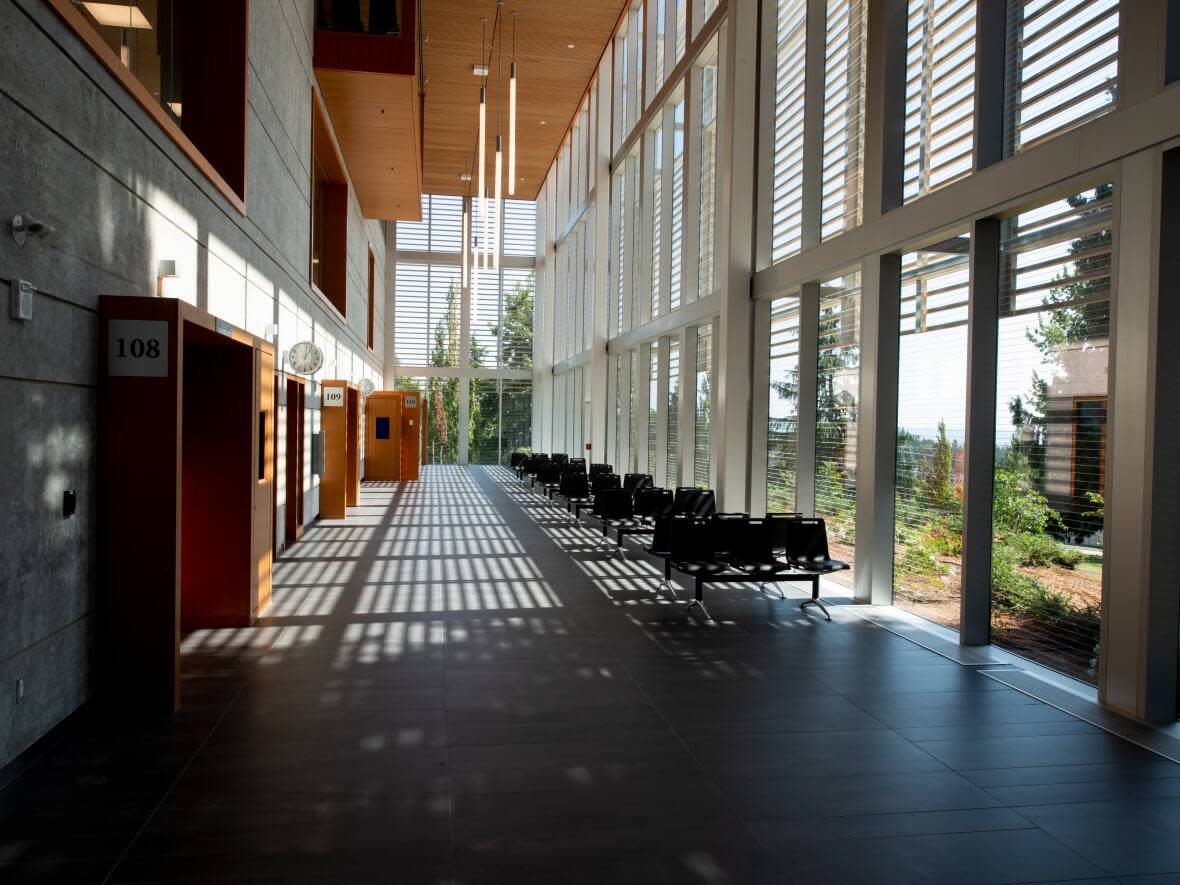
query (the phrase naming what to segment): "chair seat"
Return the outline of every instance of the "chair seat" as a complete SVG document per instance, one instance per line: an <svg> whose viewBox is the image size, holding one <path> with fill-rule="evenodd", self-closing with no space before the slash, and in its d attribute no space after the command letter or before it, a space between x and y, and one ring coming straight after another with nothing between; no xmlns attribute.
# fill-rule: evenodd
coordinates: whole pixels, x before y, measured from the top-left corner
<svg viewBox="0 0 1180 885"><path fill-rule="evenodd" d="M789 563L776 560L772 562L748 562L731 560L730 564L741 571L756 577L770 577L791 571L792 567Z"/></svg>
<svg viewBox="0 0 1180 885"><path fill-rule="evenodd" d="M713 575L727 570L727 566L723 563L712 561L704 562L673 562L672 564L675 569L689 575L695 576L700 575Z"/></svg>
<svg viewBox="0 0 1180 885"><path fill-rule="evenodd" d="M612 528L623 530L629 533L650 533L655 530L636 518L615 520L608 521Z"/></svg>
<svg viewBox="0 0 1180 885"><path fill-rule="evenodd" d="M835 560L828 559L802 560L792 559L789 564L796 569L811 572L824 573L850 569L850 565L844 562Z"/></svg>
<svg viewBox="0 0 1180 885"><path fill-rule="evenodd" d="M658 550L654 548L654 546L643 547L644 551L656 557L666 557L670 555L670 550Z"/></svg>

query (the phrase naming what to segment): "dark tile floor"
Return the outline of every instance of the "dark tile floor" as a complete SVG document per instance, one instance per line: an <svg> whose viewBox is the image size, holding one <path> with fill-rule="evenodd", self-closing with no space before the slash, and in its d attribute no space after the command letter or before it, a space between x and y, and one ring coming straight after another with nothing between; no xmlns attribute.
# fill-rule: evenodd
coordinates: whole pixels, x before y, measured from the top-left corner
<svg viewBox="0 0 1180 885"><path fill-rule="evenodd" d="M709 592L714 624L685 619L680 606L652 593L659 571L644 556L609 562L593 551L594 533L570 525L499 469L430 468L418 484L370 486L347 521L318 523L275 567L275 604L257 628L196 633L185 640L182 711L171 719L112 720L88 709L0 782L1 882L668 883L1060 883L1180 885L1180 767L838 609L831 624L787 601L734 585Z"/></svg>

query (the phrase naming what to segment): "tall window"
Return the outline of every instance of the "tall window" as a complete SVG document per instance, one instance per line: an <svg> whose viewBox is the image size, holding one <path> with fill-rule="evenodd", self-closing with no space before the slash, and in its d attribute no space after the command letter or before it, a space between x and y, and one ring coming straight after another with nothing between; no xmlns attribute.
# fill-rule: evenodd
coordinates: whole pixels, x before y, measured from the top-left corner
<svg viewBox="0 0 1180 885"><path fill-rule="evenodd" d="M1118 67L1119 0L1007 0L1010 38L1008 100L1010 139L1009 152L1019 151L1111 111L1114 106Z"/></svg>
<svg viewBox="0 0 1180 885"><path fill-rule="evenodd" d="M698 488L708 488L710 477L711 437L712 353L712 323L696 327L696 354L694 408L694 449L693 453L694 483Z"/></svg>
<svg viewBox="0 0 1180 885"><path fill-rule="evenodd" d="M697 276L699 297L705 297L714 291L714 254L716 198L718 79L718 46L716 37L702 53L702 60L698 66L699 125L700 137L698 260Z"/></svg>
<svg viewBox="0 0 1180 885"><path fill-rule="evenodd" d="M516 451L531 446L532 430L532 379L501 379L500 452L501 463L509 463L511 454Z"/></svg>
<svg viewBox="0 0 1180 885"><path fill-rule="evenodd" d="M863 140L865 67L864 42L867 4L862 0L829 0L827 8L825 63L821 237L826 239L860 224L862 211L861 190L863 168L862 145Z"/></svg>
<svg viewBox="0 0 1180 885"><path fill-rule="evenodd" d="M671 106L665 109L665 119L671 118L672 134L671 194L670 269L670 310L675 310L681 305L682 295L684 245L684 188L685 108L682 96Z"/></svg>
<svg viewBox="0 0 1180 885"><path fill-rule="evenodd" d="M395 273L395 352L398 365L405 366L455 367L459 365L460 299L460 268L453 265L398 261Z"/></svg>
<svg viewBox="0 0 1180 885"><path fill-rule="evenodd" d="M473 464L500 464L500 383L499 379L476 378L470 380L469 401L469 462Z"/></svg>
<svg viewBox="0 0 1180 885"><path fill-rule="evenodd" d="M776 52L771 237L771 259L776 262L799 252L802 247L802 183L806 57L807 0L778 0L776 26L777 47Z"/></svg>
<svg viewBox="0 0 1180 885"><path fill-rule="evenodd" d="M312 152L310 282L328 300L342 316L347 316L348 210L348 184L343 160L336 148L326 117L321 111L318 96L312 95L313 129Z"/></svg>
<svg viewBox="0 0 1180 885"><path fill-rule="evenodd" d="M909 25L907 49L905 199L913 199L970 173L973 165L974 92L975 80L975 18L976 0L909 0Z"/></svg>
<svg viewBox="0 0 1180 885"><path fill-rule="evenodd" d="M649 142L648 166L652 169L651 186L652 190L651 213L651 232L650 315L653 319L661 315L662 289L663 202L664 198L663 175L664 166L663 155L664 135L662 126L659 122L649 133Z"/></svg>
<svg viewBox="0 0 1180 885"><path fill-rule="evenodd" d="M815 513L826 520L833 558L853 564L855 555L855 534L859 360L860 274L853 273L823 283L821 287L818 333L815 472ZM836 572L832 579L852 587L854 577L850 571Z"/></svg>
<svg viewBox="0 0 1180 885"><path fill-rule="evenodd" d="M665 421L666 425L666 441L667 449L666 466L667 486L674 489L679 483L679 422L678 418L680 386L680 341L671 338L668 342L668 377Z"/></svg>
<svg viewBox="0 0 1180 885"><path fill-rule="evenodd" d="M650 348L650 356L648 370L648 384L649 388L648 405L647 440L647 472L655 478L657 469L657 454L659 391L659 341L652 341Z"/></svg>
<svg viewBox="0 0 1180 885"><path fill-rule="evenodd" d="M791 295L772 301L770 326L769 397L767 436L767 511L772 512L788 512L796 510L796 479L799 406L799 295Z"/></svg>
<svg viewBox="0 0 1180 885"><path fill-rule="evenodd" d="M200 169L212 168L211 180L230 198L245 200L249 12L246 0L224 0L218 3L163 3L156 0L75 3L59 14L85 41L108 70L130 72L134 79L125 82L134 97Z"/></svg>
<svg viewBox="0 0 1180 885"><path fill-rule="evenodd" d="M997 424L992 573L992 641L1083 680L1096 681L1102 582L1106 419L1108 384L1113 186L1105 185L1025 213L1005 223L1000 265L1005 275L1001 289L997 379Z"/></svg>
<svg viewBox="0 0 1180 885"><path fill-rule="evenodd" d="M903 255L900 326L895 502L894 601L898 606L957 630L959 624L962 566L964 450L966 408L969 265L967 236L949 240L940 248Z"/></svg>

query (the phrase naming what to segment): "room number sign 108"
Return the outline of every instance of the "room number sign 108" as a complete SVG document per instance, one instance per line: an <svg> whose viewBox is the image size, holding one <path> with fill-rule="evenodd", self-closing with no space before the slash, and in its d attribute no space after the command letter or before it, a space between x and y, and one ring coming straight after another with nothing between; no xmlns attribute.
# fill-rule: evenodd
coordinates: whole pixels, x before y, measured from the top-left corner
<svg viewBox="0 0 1180 885"><path fill-rule="evenodd" d="M151 377L166 377L169 373L169 322L156 320L132 320L112 319L108 321L107 338L107 373L112 376Z"/></svg>

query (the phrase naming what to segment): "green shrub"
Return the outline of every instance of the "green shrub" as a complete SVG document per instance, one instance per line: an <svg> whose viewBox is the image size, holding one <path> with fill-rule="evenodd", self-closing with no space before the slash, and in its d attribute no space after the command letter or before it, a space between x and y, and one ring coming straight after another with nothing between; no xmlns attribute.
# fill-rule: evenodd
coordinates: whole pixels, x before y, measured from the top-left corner
<svg viewBox="0 0 1180 885"><path fill-rule="evenodd" d="M1020 533L1004 539L1003 543L1015 551L1020 566L1039 567L1055 565L1070 569L1075 568L1082 559L1082 554L1067 548L1048 535L1036 535L1025 533Z"/></svg>
<svg viewBox="0 0 1180 885"><path fill-rule="evenodd" d="M1048 589L1041 582L1019 571L1019 554L1012 547L997 545L993 549L992 572L993 601L996 605L1031 617L1046 618L1061 618L1076 614L1066 595Z"/></svg>
<svg viewBox="0 0 1180 885"><path fill-rule="evenodd" d="M940 577L947 573L947 568L938 561L936 553L919 543L906 546L898 565L898 570L905 575L916 577Z"/></svg>

